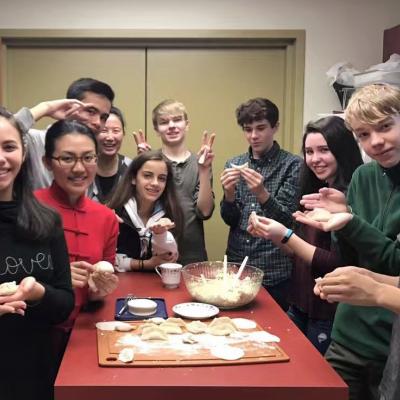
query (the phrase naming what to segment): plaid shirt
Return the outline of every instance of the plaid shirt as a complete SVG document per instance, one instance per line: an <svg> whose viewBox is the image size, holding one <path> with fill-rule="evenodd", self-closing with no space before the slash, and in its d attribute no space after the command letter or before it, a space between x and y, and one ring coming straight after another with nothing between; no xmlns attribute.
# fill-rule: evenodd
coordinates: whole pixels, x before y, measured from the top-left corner
<svg viewBox="0 0 400 400"><path fill-rule="evenodd" d="M230 226L227 251L228 261L241 262L245 256L249 256L248 264L261 268L265 273L263 280L263 286L270 287L276 285L282 281L290 278L292 267L291 259L269 240L253 237L247 231L248 221L250 213L254 211L259 215L274 219L288 227L292 226L292 213L298 209L299 183L299 171L301 163L301 158L281 149L276 141L271 148L261 159L254 159L250 147L248 152L230 159L225 163L225 168L231 167L231 163L239 165L248 162L250 168L254 169L265 177L264 185L271 197L263 204L259 204L255 195L251 193L242 177L236 187L235 199L233 203L226 202L224 198L221 202L221 215L226 224Z"/></svg>

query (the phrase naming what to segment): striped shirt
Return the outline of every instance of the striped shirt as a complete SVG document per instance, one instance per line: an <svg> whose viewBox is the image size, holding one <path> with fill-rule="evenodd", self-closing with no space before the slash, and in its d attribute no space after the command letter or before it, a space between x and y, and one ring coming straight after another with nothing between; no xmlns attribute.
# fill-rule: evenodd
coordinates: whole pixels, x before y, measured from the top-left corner
<svg viewBox="0 0 400 400"><path fill-rule="evenodd" d="M271 197L263 204L258 203L256 197L249 189L243 178L237 184L235 194L235 201L231 203L224 200L221 201L221 215L226 224L230 226L228 242L226 253L230 262L241 262L245 256L249 256L248 264L262 269L265 273L263 280L264 287L270 287L290 278L292 267L291 259L269 240L253 237L247 232L248 220L250 215L253 210L259 215L274 219L288 227L292 226L292 213L297 210L299 198L299 171L302 160L297 156L281 149L276 141L271 148L261 159L254 159L250 147L248 152L235 157L226 162L225 168L229 168L233 164L240 165L247 162L250 167L264 176L264 185Z"/></svg>

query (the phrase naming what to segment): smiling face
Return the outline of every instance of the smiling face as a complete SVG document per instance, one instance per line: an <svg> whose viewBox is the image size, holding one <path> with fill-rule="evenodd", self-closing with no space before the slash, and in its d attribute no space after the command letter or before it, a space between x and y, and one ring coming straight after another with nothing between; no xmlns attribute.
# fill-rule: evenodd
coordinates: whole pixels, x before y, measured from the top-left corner
<svg viewBox="0 0 400 400"><path fill-rule="evenodd" d="M374 125L363 123L352 122L352 129L360 143L361 146L368 156L377 161L383 168L390 168L400 163L400 116L398 115L386 118Z"/></svg>
<svg viewBox="0 0 400 400"><path fill-rule="evenodd" d="M307 165L319 180L327 182L331 186L336 177L337 169L337 162L335 157L330 150L324 137L321 133L308 133L304 143L305 161Z"/></svg>
<svg viewBox="0 0 400 400"><path fill-rule="evenodd" d="M252 148L253 156L256 160L260 158L267 152L271 149L273 144L274 136L278 128L278 123L272 128L268 120L264 119L263 120L255 121L249 124L244 124L243 129L246 139L251 147Z"/></svg>
<svg viewBox="0 0 400 400"><path fill-rule="evenodd" d="M183 113L164 113L157 118L157 123L155 127L156 131L160 136L163 143L170 146L174 146L182 144L185 138L186 134L188 130L189 124L185 117Z"/></svg>
<svg viewBox="0 0 400 400"><path fill-rule="evenodd" d="M19 132L6 118L0 116L0 201L11 201L12 199L13 188L14 182L19 172L24 159L23 145L22 144Z"/></svg>
<svg viewBox="0 0 400 400"><path fill-rule="evenodd" d="M121 121L116 114L110 114L106 122L104 127L101 131L96 137L99 147L99 153L106 156L110 157L115 156L119 152L122 142L124 135L123 127Z"/></svg>
<svg viewBox="0 0 400 400"><path fill-rule="evenodd" d="M54 152L51 159L44 159L47 168L53 172L55 182L67 193L72 204L80 197L85 194L87 189L93 181L95 176L97 167L95 162L89 158L96 154L96 149L95 144L91 138L80 133L72 132L58 138L55 142ZM71 159L77 159L76 162L71 162ZM88 160L91 162L86 162Z"/></svg>
<svg viewBox="0 0 400 400"><path fill-rule="evenodd" d="M153 204L160 198L164 191L167 183L168 171L166 163L164 161L154 160L149 160L144 163L137 173L136 178L134 178L132 182L136 187L136 199L139 205L146 205Z"/></svg>
<svg viewBox="0 0 400 400"><path fill-rule="evenodd" d="M83 103L87 104L87 106L72 116L73 118L78 120L87 126L96 134L97 134L102 130L105 125L107 119L111 108L111 102L104 96L91 92L85 92L85 93L82 99L80 99Z"/></svg>

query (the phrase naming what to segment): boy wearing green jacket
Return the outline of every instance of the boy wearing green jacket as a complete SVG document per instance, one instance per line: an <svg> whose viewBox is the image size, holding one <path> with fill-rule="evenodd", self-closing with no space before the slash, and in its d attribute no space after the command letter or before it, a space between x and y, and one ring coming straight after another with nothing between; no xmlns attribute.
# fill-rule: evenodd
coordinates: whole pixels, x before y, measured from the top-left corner
<svg viewBox="0 0 400 400"><path fill-rule="evenodd" d="M351 265L359 265L379 274L398 276L400 271L400 88L385 84L375 84L359 89L351 99L345 113L346 122L356 136L363 150L374 160L358 168L355 172L348 189L347 200L333 189L325 189L316 194L305 196L302 201L306 208L324 207L332 212L352 212L352 217L349 221L335 228L339 246L345 262ZM332 335L332 342L325 357L346 382L349 386L350 400L379 400L378 388L388 354L393 320L393 312L377 307L368 307L346 304L338 304ZM319 227L324 228L323 224L319 223Z"/></svg>

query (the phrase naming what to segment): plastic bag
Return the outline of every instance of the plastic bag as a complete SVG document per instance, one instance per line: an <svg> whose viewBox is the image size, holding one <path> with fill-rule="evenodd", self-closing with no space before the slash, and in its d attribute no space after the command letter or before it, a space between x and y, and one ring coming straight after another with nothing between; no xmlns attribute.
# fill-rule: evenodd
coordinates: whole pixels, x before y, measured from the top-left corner
<svg viewBox="0 0 400 400"><path fill-rule="evenodd" d="M340 62L335 64L331 67L329 69L326 73L330 82L331 87L335 82L341 85L348 87L354 87L354 74L360 72L354 68L353 65L347 62Z"/></svg>

